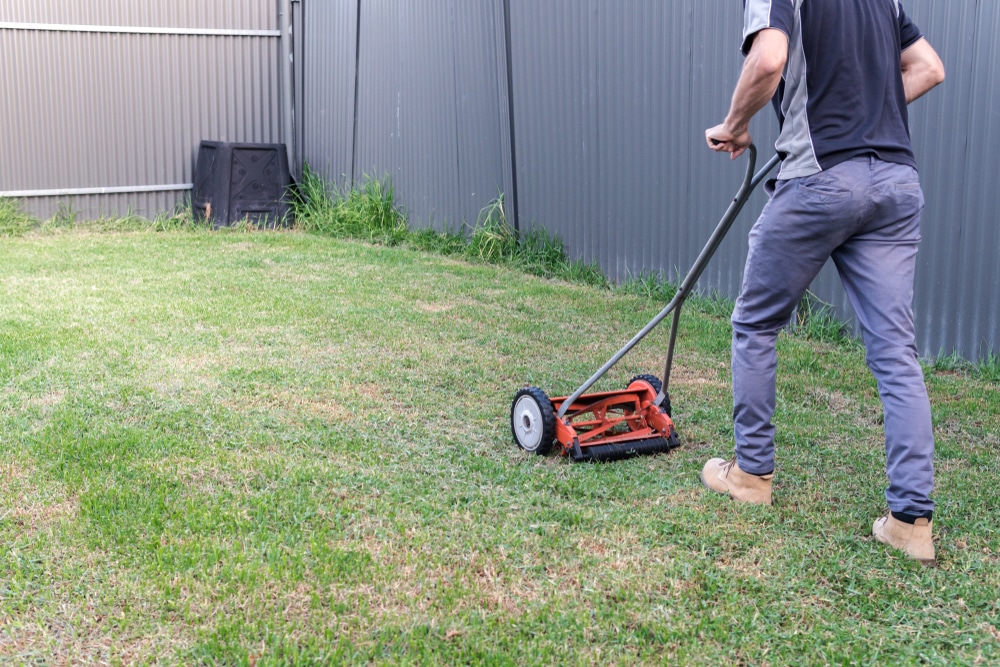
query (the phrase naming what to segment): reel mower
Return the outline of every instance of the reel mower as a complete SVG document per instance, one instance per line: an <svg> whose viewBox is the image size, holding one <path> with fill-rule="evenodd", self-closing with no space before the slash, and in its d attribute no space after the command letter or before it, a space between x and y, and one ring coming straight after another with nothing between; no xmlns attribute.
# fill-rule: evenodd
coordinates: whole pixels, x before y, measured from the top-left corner
<svg viewBox="0 0 1000 667"><path fill-rule="evenodd" d="M744 181L729 207L672 299L665 308L570 396L550 399L541 388L529 386L517 392L511 404L510 420L513 437L518 446L527 452L542 455L549 454L557 445L560 454L576 461L603 462L667 452L680 444L671 414L672 406L667 392L682 305L755 188L781 160L777 154L755 175L757 151L752 144L747 151L749 159ZM622 390L584 394L672 312L673 316L662 383L655 375L644 374L633 377Z"/></svg>

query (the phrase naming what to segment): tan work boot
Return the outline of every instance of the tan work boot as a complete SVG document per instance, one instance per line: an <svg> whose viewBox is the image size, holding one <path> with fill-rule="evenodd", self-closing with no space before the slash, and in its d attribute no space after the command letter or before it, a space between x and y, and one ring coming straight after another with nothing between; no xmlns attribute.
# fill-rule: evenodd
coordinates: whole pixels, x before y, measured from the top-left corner
<svg viewBox="0 0 1000 667"><path fill-rule="evenodd" d="M738 501L768 505L772 505L772 485L773 473L761 476L745 473L738 467L735 457L728 461L718 458L713 458L706 462L701 473L701 481L707 488L720 493L728 493L730 497Z"/></svg>
<svg viewBox="0 0 1000 667"><path fill-rule="evenodd" d="M935 550L932 540L932 520L925 518L918 518L913 525L898 520L889 513L874 522L872 532L874 536L878 541L891 546L902 551L912 558L927 566L937 565L935 557Z"/></svg>

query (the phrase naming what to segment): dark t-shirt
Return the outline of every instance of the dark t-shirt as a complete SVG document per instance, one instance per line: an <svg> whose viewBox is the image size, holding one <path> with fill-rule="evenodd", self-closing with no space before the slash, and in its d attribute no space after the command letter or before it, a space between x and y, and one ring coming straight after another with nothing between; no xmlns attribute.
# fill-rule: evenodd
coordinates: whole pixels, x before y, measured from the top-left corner
<svg viewBox="0 0 1000 667"><path fill-rule="evenodd" d="M783 31L790 39L787 65L773 102L782 128L775 146L784 159L779 176L782 180L815 174L854 157L872 155L886 161L916 166L909 136L907 106L900 68L900 53L923 37L917 27L906 15L898 0L744 0L745 22L742 50L747 54L754 38L761 29L772 28Z"/></svg>

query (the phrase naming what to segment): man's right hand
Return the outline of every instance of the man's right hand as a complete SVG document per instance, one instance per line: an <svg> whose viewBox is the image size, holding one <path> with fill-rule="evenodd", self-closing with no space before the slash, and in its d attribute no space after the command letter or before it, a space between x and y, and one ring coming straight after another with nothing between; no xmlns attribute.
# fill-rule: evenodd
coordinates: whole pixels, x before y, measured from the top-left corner
<svg viewBox="0 0 1000 667"><path fill-rule="evenodd" d="M705 131L706 140L710 149L717 152L727 152L731 154L731 159L735 160L746 151L752 142L751 136L748 130L737 133L734 132L724 123Z"/></svg>

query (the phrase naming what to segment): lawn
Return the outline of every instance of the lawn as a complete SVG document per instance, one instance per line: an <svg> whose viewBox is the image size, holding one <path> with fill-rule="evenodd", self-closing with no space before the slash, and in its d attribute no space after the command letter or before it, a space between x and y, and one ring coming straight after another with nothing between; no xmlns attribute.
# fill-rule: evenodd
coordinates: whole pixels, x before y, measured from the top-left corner
<svg viewBox="0 0 1000 667"><path fill-rule="evenodd" d="M878 396L857 346L781 336L775 507L742 507L701 488L697 474L704 459L731 451L728 322L717 307L686 308L670 392L682 447L666 455L601 465L574 465L561 458L528 456L513 446L508 423L509 399L523 384L539 385L553 396L569 393L661 308L655 300L398 247L387 248L299 233L122 232L50 231L1 240L0 270L0 663L16 665L108 664L207 665L416 664L1000 665L1000 402L995 385L961 371L927 368L938 441L935 531L940 568L921 568L871 539L871 522L884 511L884 465ZM618 387L634 374L660 371L667 333L664 325L594 389Z"/></svg>

